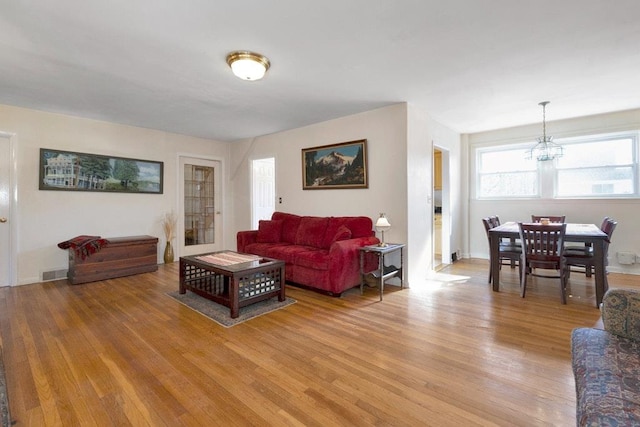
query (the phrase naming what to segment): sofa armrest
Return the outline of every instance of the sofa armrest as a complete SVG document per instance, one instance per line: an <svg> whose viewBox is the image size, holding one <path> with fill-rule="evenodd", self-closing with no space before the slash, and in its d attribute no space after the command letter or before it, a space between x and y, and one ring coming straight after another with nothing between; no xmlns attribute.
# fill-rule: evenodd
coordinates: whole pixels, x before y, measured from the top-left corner
<svg viewBox="0 0 640 427"><path fill-rule="evenodd" d="M334 283L342 283L352 287L360 282L360 257L359 248L364 246L378 244L380 240L373 236L369 237L363 237L344 240L334 242L329 249L329 254L333 268L330 280Z"/></svg>
<svg viewBox="0 0 640 427"><path fill-rule="evenodd" d="M609 289L603 298L602 311L603 323L606 331L616 335L634 340L640 341L640 291L628 289Z"/></svg>
<svg viewBox="0 0 640 427"><path fill-rule="evenodd" d="M340 256L349 255L354 253L358 253L359 248L365 246L378 244L380 242L379 239L373 236L368 237L364 237L354 238L343 240L333 242L329 248L330 256Z"/></svg>
<svg viewBox="0 0 640 427"><path fill-rule="evenodd" d="M246 231L239 231L237 234L237 251L241 253L245 251L246 246L252 243L256 243L257 239L258 231L256 230L250 230Z"/></svg>

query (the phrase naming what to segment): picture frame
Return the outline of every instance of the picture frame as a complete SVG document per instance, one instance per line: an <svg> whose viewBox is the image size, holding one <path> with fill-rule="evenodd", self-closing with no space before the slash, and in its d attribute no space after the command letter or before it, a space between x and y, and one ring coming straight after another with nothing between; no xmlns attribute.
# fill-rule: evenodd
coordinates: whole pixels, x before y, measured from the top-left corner
<svg viewBox="0 0 640 427"><path fill-rule="evenodd" d="M51 149L41 147L40 151L39 174L39 190L128 193L163 194L163 162L84 153Z"/></svg>
<svg viewBox="0 0 640 427"><path fill-rule="evenodd" d="M303 190L336 189L357 189L368 188L367 145L367 139L362 139L346 142L302 149L302 176Z"/></svg>

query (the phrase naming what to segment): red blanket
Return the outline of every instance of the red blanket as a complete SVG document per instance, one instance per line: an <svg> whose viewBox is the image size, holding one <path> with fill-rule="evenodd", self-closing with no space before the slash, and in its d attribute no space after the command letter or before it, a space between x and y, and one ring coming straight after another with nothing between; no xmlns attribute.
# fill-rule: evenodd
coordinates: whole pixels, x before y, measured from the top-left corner
<svg viewBox="0 0 640 427"><path fill-rule="evenodd" d="M99 236L80 235L66 241L59 243L58 247L62 249L70 249L75 251L76 256L77 256L84 260L90 255L95 253L105 246L109 243L107 239L104 239Z"/></svg>

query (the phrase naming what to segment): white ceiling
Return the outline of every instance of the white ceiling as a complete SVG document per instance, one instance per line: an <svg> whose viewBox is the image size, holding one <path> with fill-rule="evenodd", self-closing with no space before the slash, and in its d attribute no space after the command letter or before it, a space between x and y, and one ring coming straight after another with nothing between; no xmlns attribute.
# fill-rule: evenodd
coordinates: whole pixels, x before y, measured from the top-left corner
<svg viewBox="0 0 640 427"><path fill-rule="evenodd" d="M277 132L401 102L413 103L443 124L462 134L542 121L540 101L548 100L547 121L640 107L640 0L325 0L153 0L83 0L29 1L0 0L0 103L221 140L231 140ZM272 66L263 80L249 83L233 76L224 59L232 50L254 50L270 58Z"/></svg>

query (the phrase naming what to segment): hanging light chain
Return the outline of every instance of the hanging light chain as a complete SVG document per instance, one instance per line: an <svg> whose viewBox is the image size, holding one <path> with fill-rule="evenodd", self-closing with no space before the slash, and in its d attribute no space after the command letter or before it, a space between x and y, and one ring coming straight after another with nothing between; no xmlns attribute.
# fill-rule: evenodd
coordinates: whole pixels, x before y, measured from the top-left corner
<svg viewBox="0 0 640 427"><path fill-rule="evenodd" d="M541 105L543 109L543 139L546 143L547 140L546 135L546 105L550 103L550 101L544 101L539 103L539 105Z"/></svg>

